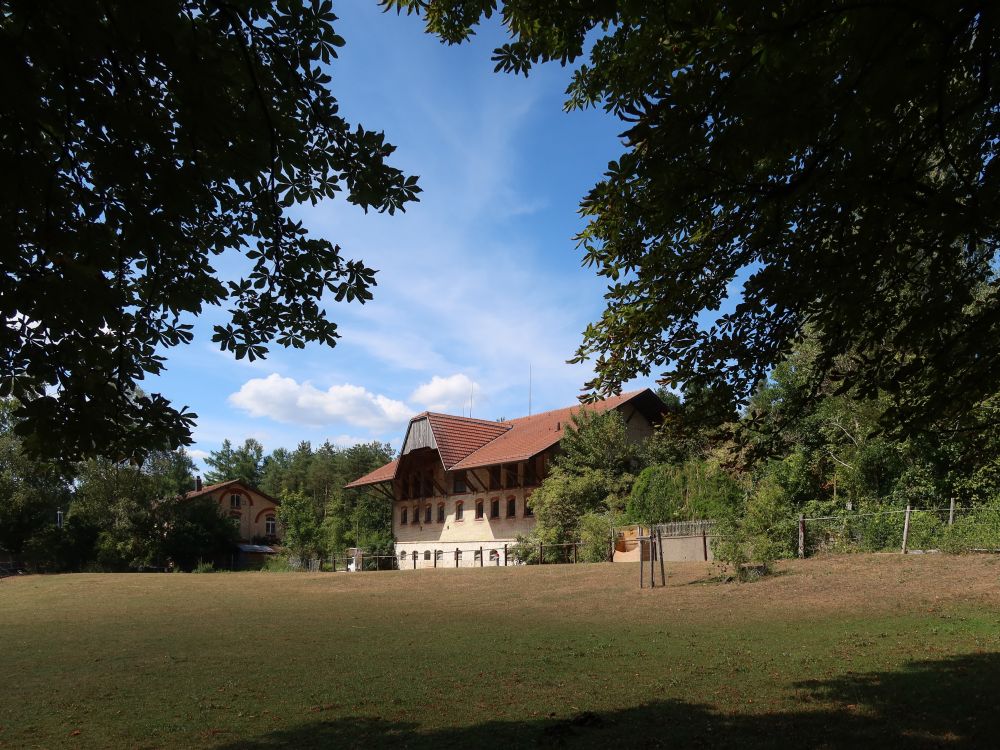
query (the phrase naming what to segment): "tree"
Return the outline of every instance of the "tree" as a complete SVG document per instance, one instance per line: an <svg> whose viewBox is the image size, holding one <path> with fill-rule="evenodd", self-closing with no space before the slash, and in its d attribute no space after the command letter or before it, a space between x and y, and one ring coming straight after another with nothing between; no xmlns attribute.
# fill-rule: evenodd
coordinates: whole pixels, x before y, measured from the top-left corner
<svg viewBox="0 0 1000 750"><path fill-rule="evenodd" d="M566 425L555 461L556 465L571 474L578 474L592 470L605 472L611 475L624 474L634 469L638 456L637 447L628 435L623 415L617 409L601 413L582 409L573 414L571 424Z"/></svg>
<svg viewBox="0 0 1000 750"><path fill-rule="evenodd" d="M57 510L68 510L71 488L66 478L56 466L27 456L15 431L17 403L10 399L0 399L0 549L19 557L30 539L48 527L55 527Z"/></svg>
<svg viewBox="0 0 1000 750"><path fill-rule="evenodd" d="M693 459L681 464L658 464L645 468L636 479L626 504L625 513L627 519L633 523L648 524L700 519L713 519L721 516L740 503L744 494L739 484L735 479L713 462L702 460Z"/></svg>
<svg viewBox="0 0 1000 750"><path fill-rule="evenodd" d="M564 65L588 55L572 74L566 109L600 106L623 122L626 150L580 204L588 225L578 237L586 262L610 282L604 316L586 329L577 359L595 357L596 378L588 386L598 393L614 392L625 379L657 369L671 383L700 379L732 387L742 404L810 326L818 333L817 378L833 375L859 397L890 396L883 424L910 434L966 414L974 404L999 391L1000 285L996 272L1000 215L994 210L1000 190L1000 9L985 0L915 0L906 3L791 0L744 3L644 2L637 0L509 0L499 14L513 40L494 51L497 70L527 74L536 63L556 60ZM381 0L385 8L424 14L427 30L450 43L461 42L497 7L495 0ZM704 314L719 310L735 284L742 284L735 309L704 326Z"/></svg>
<svg viewBox="0 0 1000 750"><path fill-rule="evenodd" d="M303 561L322 553L322 543L319 520L316 515L314 504L301 492L295 491L285 493L278 508L278 517L284 530L282 543L289 553Z"/></svg>
<svg viewBox="0 0 1000 750"><path fill-rule="evenodd" d="M259 487L262 477L262 472L264 465L263 446L256 440L248 437L239 448L234 449L230 441L225 439L219 451L212 451L204 462L213 469L206 473L206 482L215 483L237 479L253 487Z"/></svg>
<svg viewBox="0 0 1000 750"><path fill-rule="evenodd" d="M327 291L338 301L370 300L375 272L328 240L311 236L286 210L295 203L330 199L341 193L361 208L393 213L417 198L417 183L386 162L393 150L382 134L349 124L339 113L327 68L345 41L335 32L331 1L237 0L172 0L151 4L114 0L61 0L46 2L0 1L0 78L4 83L4 112L0 120L0 256L0 395L20 398L18 431L30 451L68 461L90 456L140 460L150 451L189 443L195 415L170 405L162 395L136 393L135 382L163 370L164 350L192 341L190 318L208 306L228 306L229 320L215 326L213 340L240 359L265 357L271 343L300 348L310 341L334 345L339 333L319 303ZM240 253L249 263L245 277L226 280L214 269L215 257Z"/></svg>

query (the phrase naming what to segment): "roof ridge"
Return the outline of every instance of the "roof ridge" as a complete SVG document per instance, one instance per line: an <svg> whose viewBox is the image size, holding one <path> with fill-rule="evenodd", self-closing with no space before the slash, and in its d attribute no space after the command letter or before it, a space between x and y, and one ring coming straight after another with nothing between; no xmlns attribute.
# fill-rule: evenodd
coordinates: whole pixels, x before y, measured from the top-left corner
<svg viewBox="0 0 1000 750"><path fill-rule="evenodd" d="M459 420L509 429L509 422L514 420L506 420L502 421L468 417L438 412L425 411L410 420L426 416L428 417L433 416L442 417Z"/></svg>
<svg viewBox="0 0 1000 750"><path fill-rule="evenodd" d="M577 404L558 408L514 418L506 421L513 422L540 417L562 411L569 410L601 403L616 398L631 398L649 389L643 388L632 391L626 392L603 398L595 402L578 402Z"/></svg>

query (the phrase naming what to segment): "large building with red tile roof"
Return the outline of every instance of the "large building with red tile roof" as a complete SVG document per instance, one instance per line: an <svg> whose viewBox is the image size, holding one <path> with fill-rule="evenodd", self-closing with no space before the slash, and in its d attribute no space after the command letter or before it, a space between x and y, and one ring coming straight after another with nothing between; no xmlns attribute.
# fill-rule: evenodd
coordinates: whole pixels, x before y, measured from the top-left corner
<svg viewBox="0 0 1000 750"><path fill-rule="evenodd" d="M410 420L399 458L348 484L347 488L372 487L393 503L393 532L401 568L497 565L513 560L503 554L505 547L534 527L530 496L544 478L562 437L574 414L581 411L605 412L614 409L622 414L630 437L638 442L649 436L664 414L664 403L647 388L596 402L499 422L428 412L420 413Z"/></svg>

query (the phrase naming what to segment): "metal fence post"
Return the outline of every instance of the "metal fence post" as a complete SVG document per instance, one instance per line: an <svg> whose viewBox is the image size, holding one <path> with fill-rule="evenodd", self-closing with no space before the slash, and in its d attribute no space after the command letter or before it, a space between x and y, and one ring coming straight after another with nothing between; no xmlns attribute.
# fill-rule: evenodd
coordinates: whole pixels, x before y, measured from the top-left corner
<svg viewBox="0 0 1000 750"><path fill-rule="evenodd" d="M544 563L543 552L543 545L541 542L539 545L539 563L540 565Z"/></svg>
<svg viewBox="0 0 1000 750"><path fill-rule="evenodd" d="M507 544L504 544L504 566L505 568L508 564L508 548Z"/></svg>
<svg viewBox="0 0 1000 750"><path fill-rule="evenodd" d="M484 562L483 558L484 550L482 546L479 549L480 567L484 567Z"/></svg>
<svg viewBox="0 0 1000 750"><path fill-rule="evenodd" d="M660 566L661 580L661 586L665 586L665 566L663 556L663 550L662 537L659 529L657 529L657 538L658 554Z"/></svg>
<svg viewBox="0 0 1000 750"><path fill-rule="evenodd" d="M907 548L911 514L911 505L907 504L904 520L904 524L902 544L902 554L907 554Z"/></svg>
<svg viewBox="0 0 1000 750"><path fill-rule="evenodd" d="M803 560L805 556L805 518L803 514L800 513L798 523L798 557Z"/></svg>

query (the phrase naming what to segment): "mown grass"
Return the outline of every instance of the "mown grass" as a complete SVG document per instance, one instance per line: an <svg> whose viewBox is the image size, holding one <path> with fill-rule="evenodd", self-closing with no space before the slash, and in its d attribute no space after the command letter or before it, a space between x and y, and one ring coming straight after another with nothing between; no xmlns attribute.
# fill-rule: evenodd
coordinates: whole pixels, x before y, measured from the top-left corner
<svg viewBox="0 0 1000 750"><path fill-rule="evenodd" d="M785 564L777 577L746 585L718 583L702 565L672 565L668 588L640 591L634 564L343 574L84 575L27 577L0 581L0 627L4 650L0 665L0 747L338 747L604 747L622 741L674 747L703 746L994 746L1000 729L996 698L1000 675L1000 560L988 557L876 556L831 557Z"/></svg>

